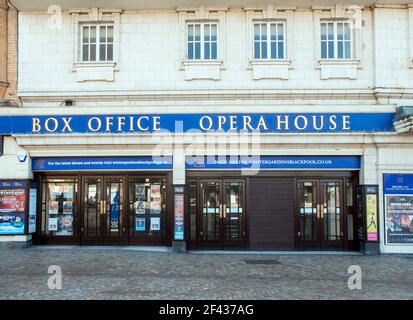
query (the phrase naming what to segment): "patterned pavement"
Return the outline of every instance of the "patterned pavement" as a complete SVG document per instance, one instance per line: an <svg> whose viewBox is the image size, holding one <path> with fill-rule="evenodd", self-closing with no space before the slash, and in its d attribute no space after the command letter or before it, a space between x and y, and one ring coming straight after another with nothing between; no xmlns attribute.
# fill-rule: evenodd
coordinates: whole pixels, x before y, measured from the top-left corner
<svg viewBox="0 0 413 320"><path fill-rule="evenodd" d="M27 249L0 249L0 299L245 299L413 299L413 255L390 255L374 256L352 255L217 255L181 254L162 252L145 252L115 248L57 248L34 247ZM363 269L362 290L348 290L347 282L350 275L346 271L350 265L358 265ZM50 276L47 272L49 265L61 266L63 277L61 290L50 290L47 285Z"/></svg>

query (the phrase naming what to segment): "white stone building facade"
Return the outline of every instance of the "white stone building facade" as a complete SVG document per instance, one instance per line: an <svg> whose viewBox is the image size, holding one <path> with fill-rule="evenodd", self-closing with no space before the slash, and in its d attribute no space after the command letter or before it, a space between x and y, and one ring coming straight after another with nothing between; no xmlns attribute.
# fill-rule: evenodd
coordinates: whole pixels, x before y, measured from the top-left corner
<svg viewBox="0 0 413 320"><path fill-rule="evenodd" d="M3 124L12 121L12 129L3 129L3 154L0 158L0 180L35 182L37 192L36 231L32 233L1 235L0 241L34 241L40 243L63 243L67 234L71 243L159 244L193 248L241 248L253 250L276 250L327 249L390 253L413 253L413 192L399 193L384 190L384 175L405 181L407 190L413 173L413 128L411 102L413 95L413 5L406 1L357 1L338 5L333 1L290 1L287 6L280 1L230 1L219 6L211 1L155 1L150 4L139 1L103 1L99 8L94 1L56 1L57 6L48 7L47 1L13 0L18 11L18 85L19 107L0 107ZM284 156L290 162L315 157L341 157L343 161L359 158L359 167L268 167L256 176L244 176L241 167L188 167L185 157L210 155L233 156L248 155L254 145L253 133L246 135L253 142L235 149L216 148L230 137L231 115L236 116L237 129L246 128L245 119L278 119L273 127L268 122L260 126L258 155L273 160ZM126 157L147 158L161 148L171 159L171 167L157 171L152 168L97 168L44 170L33 168L36 160ZM118 183L117 194L124 192L114 229L110 229L111 218L103 218L99 227L96 218L112 216L113 196L87 204L86 191L93 183L105 193L111 193L111 183ZM201 133L185 133L180 137L159 133L168 114L182 116L184 127L193 120ZM148 212L138 218L138 185L145 184L157 196L158 186L165 188L160 211L145 197ZM73 187L72 197L53 198L51 186L59 188L59 178ZM325 120L334 115L337 123L319 131L308 123L314 115ZM225 131L212 134L215 148L204 148L208 124L213 130L223 126ZM51 205L54 200L56 207L72 201L72 221ZM68 233L52 228L50 219L61 219L72 227ZM127 118L133 115L150 115L134 128L128 131ZM404 202L411 211L396 211L386 201ZM370 217L377 226L377 235L369 239ZM355 117L348 126L338 120L349 114ZM90 235L85 235L88 220L96 224ZM157 230L162 234L162 240L151 240ZM263 205L260 196L276 199ZM96 115L114 118L100 120L90 120ZM91 221L87 208L95 210ZM183 201L183 220L178 206ZM65 133L63 117L69 122ZM291 123L281 122L290 116Z"/></svg>

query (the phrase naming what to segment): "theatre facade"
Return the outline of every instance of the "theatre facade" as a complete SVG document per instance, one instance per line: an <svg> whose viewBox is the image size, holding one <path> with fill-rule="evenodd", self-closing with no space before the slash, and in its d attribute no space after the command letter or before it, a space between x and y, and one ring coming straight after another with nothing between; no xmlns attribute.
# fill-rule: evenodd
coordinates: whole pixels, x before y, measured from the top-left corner
<svg viewBox="0 0 413 320"><path fill-rule="evenodd" d="M15 106L0 107L1 154L0 159L0 243L12 246L28 246L32 244L147 246L166 246L174 250L359 251L366 253L413 253L413 109L409 105L413 83L412 69L406 65L393 63L394 54L380 49L386 41L382 29L399 22L404 33L391 44L406 55L404 60L411 61L402 41L408 43L407 26L411 8L404 4L346 8L332 3L328 6L277 7L277 2L263 6L258 0L251 8L241 2L235 7L198 6L180 7L179 1L171 6L160 1L153 7L122 1L115 7L90 8L74 9L68 0L66 7L42 8L23 0L18 0L19 18L19 67L18 100ZM328 55L323 43L326 30L335 33L332 50L350 56ZM304 49L299 36L305 29L315 33ZM62 18L57 26L50 25L50 14ZM278 52L265 58L262 50L274 51ZM395 80L392 69L397 69L399 80ZM347 39L351 46L345 50Z"/></svg>

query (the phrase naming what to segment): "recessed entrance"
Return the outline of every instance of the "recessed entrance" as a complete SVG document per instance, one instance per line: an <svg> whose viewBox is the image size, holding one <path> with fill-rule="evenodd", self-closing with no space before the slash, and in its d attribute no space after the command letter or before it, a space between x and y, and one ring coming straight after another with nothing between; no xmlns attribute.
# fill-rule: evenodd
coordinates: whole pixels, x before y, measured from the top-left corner
<svg viewBox="0 0 413 320"><path fill-rule="evenodd" d="M70 244L93 245L155 245L159 246L171 244L170 230L171 218L169 210L170 206L170 196L168 196L171 175L159 173L109 174L84 173L75 175L42 174L37 177L41 188L38 210L38 231L34 236L34 242L41 244Z"/></svg>
<svg viewBox="0 0 413 320"><path fill-rule="evenodd" d="M235 248L245 248L245 241L246 237L245 226L246 217L245 206L245 179L191 179L189 183L189 196L191 227L190 233L191 245L197 247L218 249Z"/></svg>
<svg viewBox="0 0 413 320"><path fill-rule="evenodd" d="M314 180L300 179L298 182L297 194L298 210L297 215L298 229L296 241L298 247L302 249L306 248L319 250L332 249L342 249L344 244L344 217L346 210L344 210L343 191L343 184L341 179Z"/></svg>
<svg viewBox="0 0 413 320"><path fill-rule="evenodd" d="M124 194L125 182L125 178L116 176L86 176L82 178L82 185L83 195L81 207L81 218L82 222L81 233L81 244L127 244L127 234L126 230Z"/></svg>

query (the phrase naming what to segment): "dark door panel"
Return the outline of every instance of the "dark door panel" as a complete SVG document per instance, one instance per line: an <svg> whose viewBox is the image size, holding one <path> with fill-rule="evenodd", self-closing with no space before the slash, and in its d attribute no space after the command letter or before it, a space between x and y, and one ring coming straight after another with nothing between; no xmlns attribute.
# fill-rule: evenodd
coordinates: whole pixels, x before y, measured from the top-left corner
<svg viewBox="0 0 413 320"><path fill-rule="evenodd" d="M190 247L218 249L232 249L245 248L246 231L245 230L246 213L245 206L245 179L199 179L199 189L198 189L194 179L189 183L190 191L189 208L191 221L190 236ZM199 190L198 194L195 190ZM198 199L194 198L198 195Z"/></svg>
<svg viewBox="0 0 413 320"><path fill-rule="evenodd" d="M249 248L253 250L294 250L294 178L277 178L271 177L258 178L250 178L249 182L248 197L248 215L249 237Z"/></svg>

